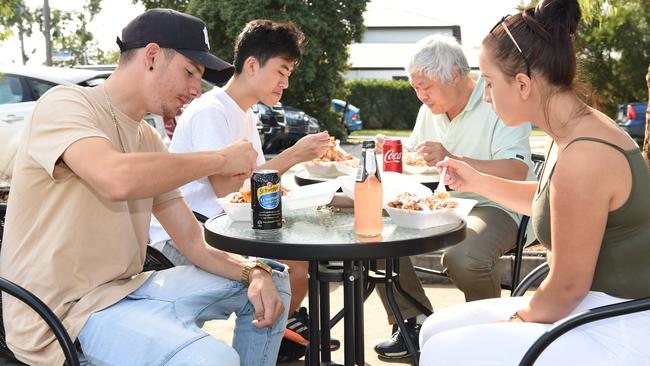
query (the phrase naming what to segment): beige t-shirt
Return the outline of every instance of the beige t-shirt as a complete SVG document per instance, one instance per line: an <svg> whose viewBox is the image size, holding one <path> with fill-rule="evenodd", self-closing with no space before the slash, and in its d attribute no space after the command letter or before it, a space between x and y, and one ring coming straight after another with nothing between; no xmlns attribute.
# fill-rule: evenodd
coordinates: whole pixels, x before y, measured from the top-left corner
<svg viewBox="0 0 650 366"><path fill-rule="evenodd" d="M48 305L61 320L74 341L91 313L101 310L117 302L136 289L148 278L149 273L142 273L152 207L180 196L180 191L174 190L154 198L117 202L111 202L103 198L68 168L60 159L64 151L73 143L86 137L101 137L111 141L116 150L121 150L115 125L110 114L108 103L101 86L93 88L71 87L56 87L40 98L27 125L17 154L7 211L5 233L0 259L0 275L30 290ZM8 344L19 360L32 365L63 365L63 354L53 334L44 322L29 308L13 298L3 294L3 315ZM116 109L121 137L127 152L167 151L156 131L145 122L133 120Z"/></svg>

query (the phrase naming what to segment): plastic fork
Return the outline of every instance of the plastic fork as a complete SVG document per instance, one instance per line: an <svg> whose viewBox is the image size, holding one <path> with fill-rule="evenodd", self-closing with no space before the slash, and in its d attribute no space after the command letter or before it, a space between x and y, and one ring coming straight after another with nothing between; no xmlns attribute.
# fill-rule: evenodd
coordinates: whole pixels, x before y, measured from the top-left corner
<svg viewBox="0 0 650 366"><path fill-rule="evenodd" d="M437 186L435 190L436 193L443 193L447 192L445 184L445 177L447 169L446 165L445 167L444 165L440 174L440 178Z"/></svg>

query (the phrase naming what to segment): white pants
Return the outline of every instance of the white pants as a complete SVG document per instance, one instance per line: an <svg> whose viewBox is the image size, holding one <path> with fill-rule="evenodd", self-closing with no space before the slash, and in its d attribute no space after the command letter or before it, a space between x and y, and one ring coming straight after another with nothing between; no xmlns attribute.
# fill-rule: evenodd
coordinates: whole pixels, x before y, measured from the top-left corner
<svg viewBox="0 0 650 366"><path fill-rule="evenodd" d="M421 356L420 365L424 366L437 365L471 366L484 365L518 365L523 356L533 342L552 325L548 324L511 322L495 322L501 320L505 320L516 311L522 308L530 301L530 297L511 297L490 299L465 303L441 310L427 319L422 327L420 335ZM590 323L574 329L558 338L541 355L534 365L650 365L650 311L611 318ZM620 302L626 300L607 295L601 292L590 292L571 314L579 313L592 308Z"/></svg>

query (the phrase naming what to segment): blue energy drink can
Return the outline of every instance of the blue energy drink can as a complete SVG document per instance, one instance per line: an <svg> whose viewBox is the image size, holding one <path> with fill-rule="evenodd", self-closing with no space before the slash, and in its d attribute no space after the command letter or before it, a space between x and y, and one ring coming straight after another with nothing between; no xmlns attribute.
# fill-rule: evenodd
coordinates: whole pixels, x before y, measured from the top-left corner
<svg viewBox="0 0 650 366"><path fill-rule="evenodd" d="M267 230L278 229L282 227L281 181L277 170L256 170L251 177L251 201L253 224L252 229Z"/></svg>

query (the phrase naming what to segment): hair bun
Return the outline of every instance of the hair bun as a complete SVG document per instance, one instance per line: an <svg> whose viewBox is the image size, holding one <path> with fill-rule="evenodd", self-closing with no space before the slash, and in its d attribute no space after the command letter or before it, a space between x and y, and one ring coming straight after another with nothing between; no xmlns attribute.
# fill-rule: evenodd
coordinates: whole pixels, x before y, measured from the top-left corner
<svg viewBox="0 0 650 366"><path fill-rule="evenodd" d="M555 39L565 35L574 35L581 18L581 10L577 0L541 0L535 8L534 17Z"/></svg>

